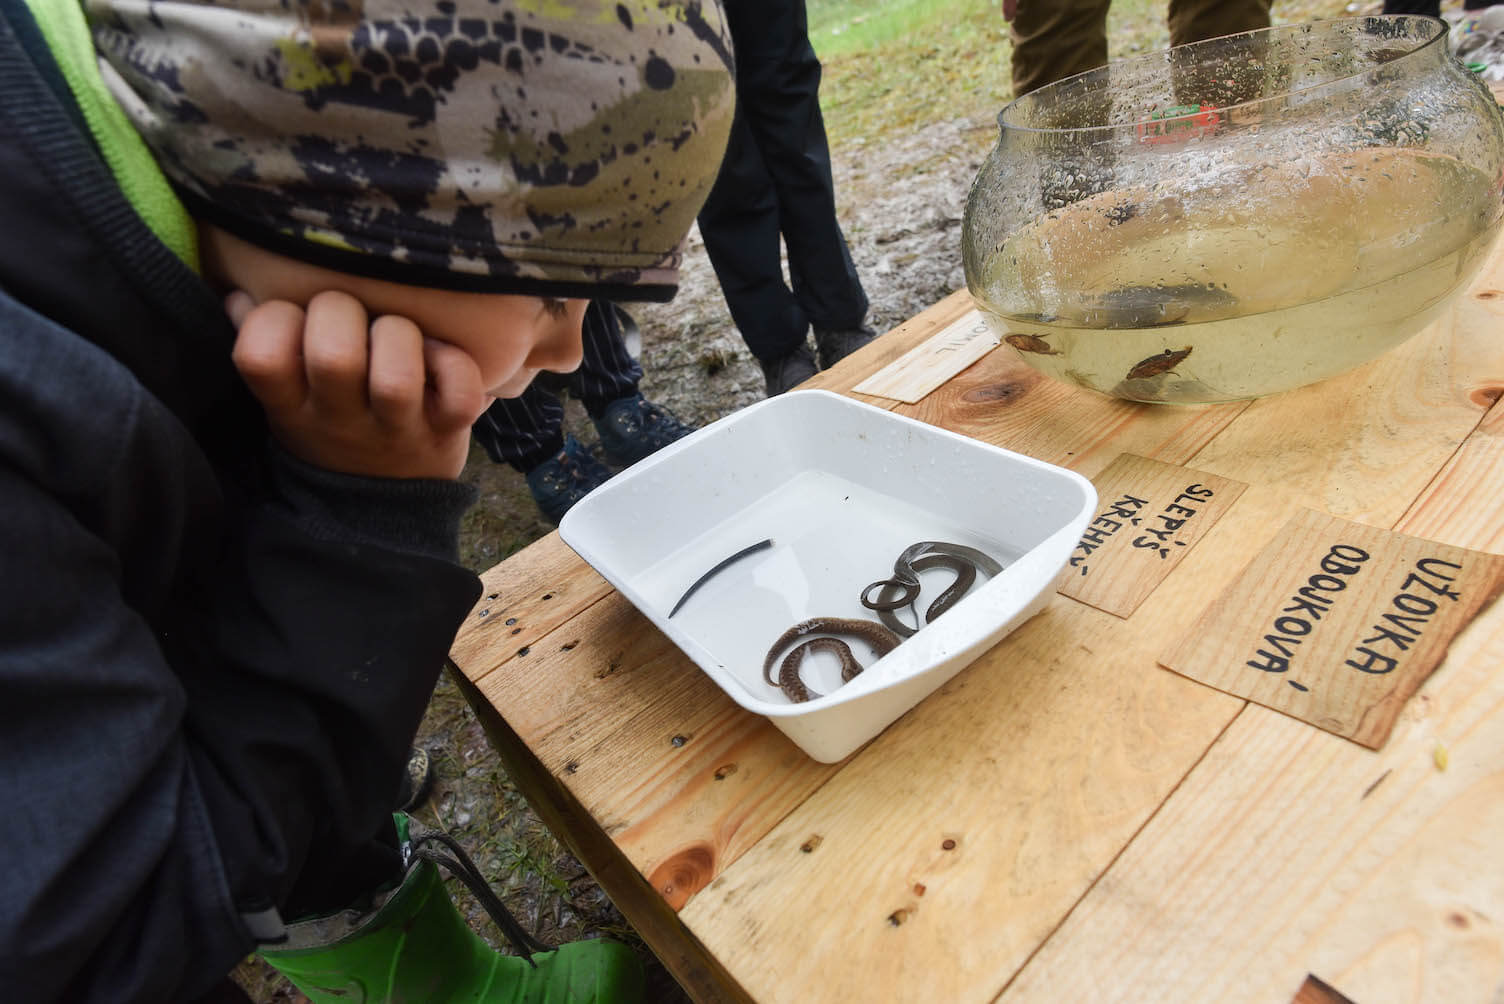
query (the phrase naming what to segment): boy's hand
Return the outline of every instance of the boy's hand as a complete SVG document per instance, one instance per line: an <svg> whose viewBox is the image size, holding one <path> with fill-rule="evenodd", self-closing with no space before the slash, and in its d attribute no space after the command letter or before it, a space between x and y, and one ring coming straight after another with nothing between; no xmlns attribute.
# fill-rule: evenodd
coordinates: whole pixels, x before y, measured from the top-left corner
<svg viewBox="0 0 1504 1004"><path fill-rule="evenodd" d="M232 360L266 413L273 433L283 447L305 462L340 473L389 478L457 478L467 458L470 427L489 403L476 363L460 348L425 337L413 322L392 314L369 321L361 303L346 293L327 291L312 297L306 310L284 300L256 304L248 294L236 291L226 299L226 307L238 330Z"/></svg>

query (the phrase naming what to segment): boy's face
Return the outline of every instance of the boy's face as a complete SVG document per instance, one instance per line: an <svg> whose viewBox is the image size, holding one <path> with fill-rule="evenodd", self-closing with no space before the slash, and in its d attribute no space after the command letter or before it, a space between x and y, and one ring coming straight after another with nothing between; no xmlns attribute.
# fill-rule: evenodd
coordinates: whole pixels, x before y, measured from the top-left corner
<svg viewBox="0 0 1504 1004"><path fill-rule="evenodd" d="M371 321L383 315L397 315L412 321L425 336L461 348L475 361L487 392L496 397L518 397L541 369L567 373L578 366L582 358L581 327L587 299L554 300L522 295L471 293L408 285L342 273L282 256L248 243L208 224L199 225L201 255L206 278L246 293L258 304L281 299L303 307L318 293L331 289L350 294L364 306Z"/></svg>

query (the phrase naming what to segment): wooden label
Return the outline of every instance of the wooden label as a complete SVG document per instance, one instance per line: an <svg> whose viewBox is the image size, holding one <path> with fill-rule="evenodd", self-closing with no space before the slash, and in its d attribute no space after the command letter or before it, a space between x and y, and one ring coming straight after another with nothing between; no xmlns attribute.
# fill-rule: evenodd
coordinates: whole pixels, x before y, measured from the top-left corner
<svg viewBox="0 0 1504 1004"><path fill-rule="evenodd" d="M1189 633L1160 663L1170 670L1297 718L1376 750L1384 744L1404 703L1443 659L1452 638L1497 595L1504 580L1504 558L1370 527L1304 509L1292 518L1191 628Z"/></svg>
<svg viewBox="0 0 1504 1004"><path fill-rule="evenodd" d="M979 311L972 309L928 339L854 387L855 392L916 404L933 390L980 359L999 344L999 339Z"/></svg>
<svg viewBox="0 0 1504 1004"><path fill-rule="evenodd" d="M1105 505L1088 526L1069 559L1070 572L1059 592L1119 617L1128 617L1174 568L1247 487L1244 483L1126 453L1116 458L1095 480L1099 498Z"/></svg>

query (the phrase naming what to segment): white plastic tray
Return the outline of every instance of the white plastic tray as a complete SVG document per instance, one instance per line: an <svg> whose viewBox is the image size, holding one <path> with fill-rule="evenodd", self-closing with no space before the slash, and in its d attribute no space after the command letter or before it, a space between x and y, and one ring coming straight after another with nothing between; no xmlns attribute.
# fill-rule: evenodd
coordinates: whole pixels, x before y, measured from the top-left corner
<svg viewBox="0 0 1504 1004"><path fill-rule="evenodd" d="M824 391L797 391L757 403L698 431L628 469L575 505L559 525L562 539L642 612L743 708L767 717L814 759L834 763L850 754L1044 606L1097 504L1094 486L1079 474ZM802 678L824 697L796 705L762 678L768 648L791 626L813 617L876 619L859 601L864 586L892 575L894 561L907 546L926 539L978 547L1005 565L1000 575L979 581L964 599L877 662L863 643L851 641L852 652L869 668L842 685L835 657L818 654L806 658ZM668 614L690 586L724 558L767 538L775 543L732 564L704 583L671 619ZM955 577L939 569L922 573L921 610Z"/></svg>

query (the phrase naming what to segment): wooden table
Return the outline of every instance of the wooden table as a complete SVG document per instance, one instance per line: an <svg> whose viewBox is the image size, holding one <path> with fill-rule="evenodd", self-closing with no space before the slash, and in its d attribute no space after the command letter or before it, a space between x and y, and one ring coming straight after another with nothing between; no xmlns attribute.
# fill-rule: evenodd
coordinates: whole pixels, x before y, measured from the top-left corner
<svg viewBox="0 0 1504 1004"><path fill-rule="evenodd" d="M485 593L451 653L492 738L519 784L695 999L778 1001L1287 1001L1317 989L1310 975L1358 1002L1504 1000L1504 602L1487 609L1463 631L1377 752L1163 669L1156 660L1299 507L1485 552L1504 547L1504 254L1499 253L1455 310L1414 339L1351 374L1261 401L1204 407L1140 406L1040 378L1003 345L913 406L863 399L1093 476L1126 452L1247 482L1245 494L1128 619L1062 597L840 765L811 761L765 720L742 710L553 534L487 572ZM809 384L844 392L972 308L961 291L911 320Z"/></svg>

